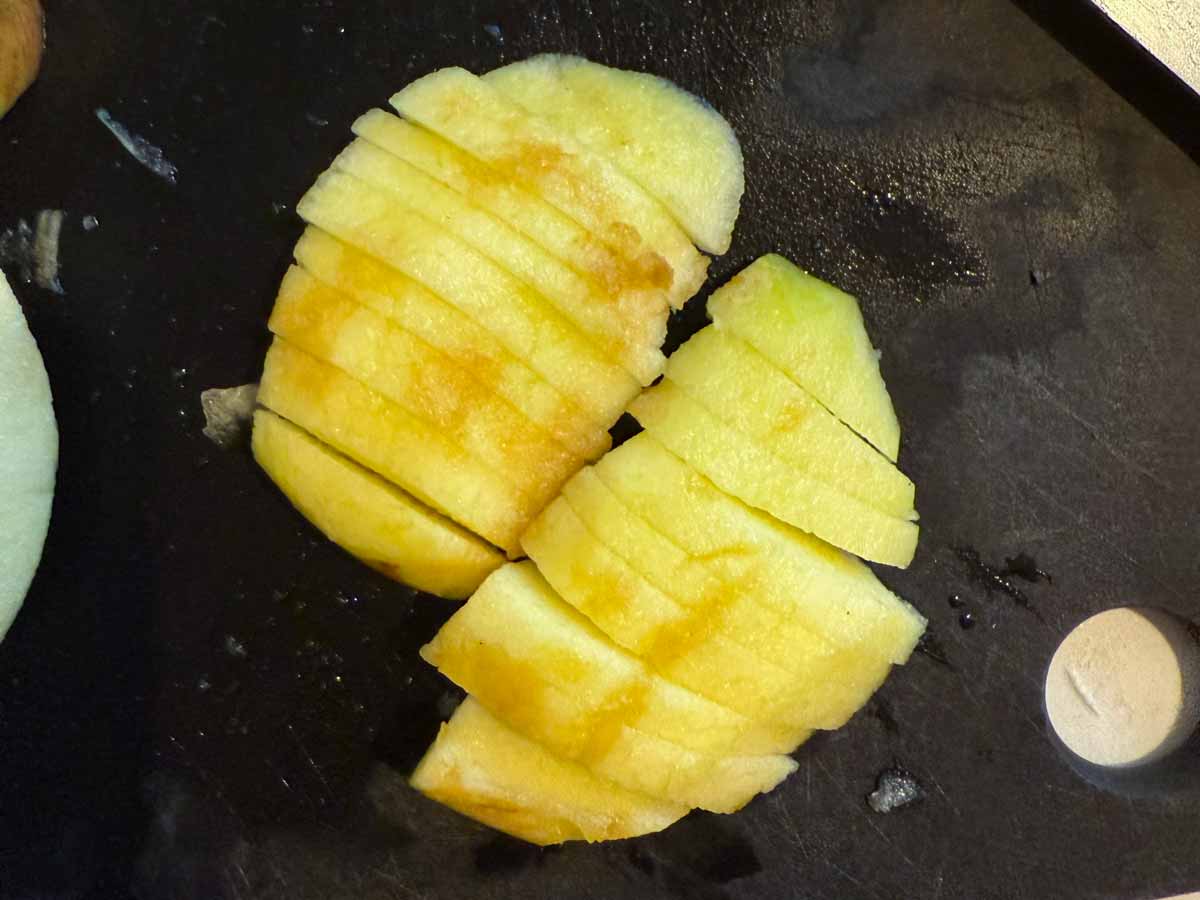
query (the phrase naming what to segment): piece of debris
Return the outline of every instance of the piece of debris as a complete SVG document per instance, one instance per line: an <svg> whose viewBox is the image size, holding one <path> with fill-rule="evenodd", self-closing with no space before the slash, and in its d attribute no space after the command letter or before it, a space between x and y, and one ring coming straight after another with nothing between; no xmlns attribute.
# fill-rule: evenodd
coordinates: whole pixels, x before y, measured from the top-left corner
<svg viewBox="0 0 1200 900"><path fill-rule="evenodd" d="M227 653L232 657L244 659L248 654L245 645L233 635L227 634L224 640L224 647Z"/></svg>
<svg viewBox="0 0 1200 900"><path fill-rule="evenodd" d="M162 150L139 135L132 133L113 118L105 108L97 108L96 116L120 143L125 150L137 161L152 172L171 184L175 185L177 177L177 168L167 160Z"/></svg>
<svg viewBox="0 0 1200 900"><path fill-rule="evenodd" d="M88 215L82 218L82 226L85 231L90 232L96 230L99 226L99 222L96 216L92 215Z"/></svg>
<svg viewBox="0 0 1200 900"><path fill-rule="evenodd" d="M489 24L491 23L482 25L484 31L499 45L504 45L504 37L500 26L496 24Z"/></svg>
<svg viewBox="0 0 1200 900"><path fill-rule="evenodd" d="M15 226L0 232L0 263L15 267L18 275L24 283L32 282L44 289L60 295L64 293L59 277L58 255L61 229L65 214L63 210L45 209L37 212L33 228L23 219L19 219Z"/></svg>
<svg viewBox="0 0 1200 900"><path fill-rule="evenodd" d="M925 791L912 774L898 764L881 771L877 778L876 788L866 799L870 808L877 813L887 814L925 798Z"/></svg>
<svg viewBox="0 0 1200 900"><path fill-rule="evenodd" d="M236 445L243 436L254 412L258 388L257 382L234 387L206 389L201 394L201 405L206 423L203 429L203 434L224 450Z"/></svg>

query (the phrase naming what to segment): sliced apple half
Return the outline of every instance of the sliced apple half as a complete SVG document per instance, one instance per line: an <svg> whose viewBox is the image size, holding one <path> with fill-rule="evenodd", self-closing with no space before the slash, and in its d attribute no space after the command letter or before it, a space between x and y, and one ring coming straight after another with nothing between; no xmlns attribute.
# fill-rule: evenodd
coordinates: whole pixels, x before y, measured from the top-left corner
<svg viewBox="0 0 1200 900"><path fill-rule="evenodd" d="M460 68L445 68L416 80L391 98L391 104L400 114L440 135L495 168L500 174L534 191L631 259L660 257L664 263L662 283L674 307L681 307L704 283L708 261L699 253L665 208L609 162L545 120L532 115L479 78Z"/></svg>
<svg viewBox="0 0 1200 900"><path fill-rule="evenodd" d="M315 227L308 226L293 252L298 263L318 280L352 297L358 302L393 321L453 360L458 366L515 407L571 451L584 458L596 459L612 445L606 426L508 351L492 333L415 281Z"/></svg>
<svg viewBox="0 0 1200 900"><path fill-rule="evenodd" d="M789 752L805 740L814 726L804 706L812 685L800 683L794 674L733 641L721 627L725 624L721 616L701 614L684 606L653 586L593 534L561 497L544 509L522 537L522 546L557 593L619 645L642 658L666 678L766 726L773 725L785 742L782 747Z"/></svg>
<svg viewBox="0 0 1200 900"><path fill-rule="evenodd" d="M898 458L900 429L889 394L879 370L879 353L871 346L856 299L800 269L782 257L771 253L756 260L711 296L707 312L719 329L731 331L757 350L893 462Z"/></svg>
<svg viewBox="0 0 1200 900"><path fill-rule="evenodd" d="M727 424L734 427L802 473L889 515L913 521L917 517L914 508L915 489L911 480L775 366L733 334L710 326L694 335L673 353L666 373L669 380Z"/></svg>
<svg viewBox="0 0 1200 900"><path fill-rule="evenodd" d="M325 172L296 207L302 218L412 277L474 319L503 342L507 349L603 422L615 423L641 385L618 365L610 361L575 328L528 287L426 217L393 204L388 195L353 177L340 172Z"/></svg>
<svg viewBox="0 0 1200 900"><path fill-rule="evenodd" d="M339 154L332 166L390 193L397 203L427 217L528 285L576 326L612 360L625 367L643 386L661 376L666 361L660 349L666 334L667 310L665 303L659 311L626 315L614 296L604 293L525 235L420 170L360 137Z"/></svg>
<svg viewBox="0 0 1200 900"><path fill-rule="evenodd" d="M388 320L320 282L296 266L285 274L268 326L272 332L313 356L332 364L433 427L542 505L557 494L563 482L580 466L582 461L535 427L518 412L443 355Z"/></svg>
<svg viewBox="0 0 1200 900"><path fill-rule="evenodd" d="M536 505L502 476L486 467L432 427L338 369L276 337L267 354L258 397L259 403L290 421L363 466L389 480L428 505L501 548L514 553L519 551L518 535L537 510Z"/></svg>
<svg viewBox="0 0 1200 900"><path fill-rule="evenodd" d="M503 177L499 172L432 132L378 108L365 114L354 123L354 132L466 197L469 201L511 225L588 279L608 296L622 318L637 320L666 316L668 309L667 295L662 286L662 265L646 265L644 260L626 258L567 215L532 192Z"/></svg>
<svg viewBox="0 0 1200 900"><path fill-rule="evenodd" d="M487 576L504 562L503 553L422 504L403 491L312 437L299 427L262 408L255 413L251 447L257 462L303 516L335 543L382 574L430 593L459 600L470 595Z"/></svg>
<svg viewBox="0 0 1200 900"><path fill-rule="evenodd" d="M487 698L489 707L507 721L518 724L525 716L547 720L543 726L559 730L553 742L573 757L601 748L615 725L625 726L703 754L769 755L793 744L781 741L774 726L753 721L658 676L641 659L618 646L556 594L532 563L518 563L495 572L421 651L424 658L469 692Z"/></svg>
<svg viewBox="0 0 1200 900"><path fill-rule="evenodd" d="M791 467L770 451L720 420L667 379L638 397L629 409L646 430L673 453L683 459L726 492L783 521L868 560L906 568L915 552L919 530L913 522L890 516Z"/></svg>
<svg viewBox="0 0 1200 900"><path fill-rule="evenodd" d="M858 647L892 663L905 663L924 630L925 619L884 587L863 563L814 537L755 510L726 494L648 434L643 432L603 457L593 468L602 481L638 514L694 557L701 559L720 577L749 592L756 592L760 599L840 647Z"/></svg>
<svg viewBox="0 0 1200 900"><path fill-rule="evenodd" d="M711 629L791 674L789 682L778 691L786 701L794 718L816 729L840 728L881 685L891 668L888 660L856 647L838 647L775 607L758 599L758 594L716 577L702 557L692 557L625 505L590 468L583 469L565 485L563 496L593 533L644 578L702 622L712 623Z"/></svg>
<svg viewBox="0 0 1200 900"><path fill-rule="evenodd" d="M48 377L39 351L20 306L5 277L0 270L0 641L5 636L27 593L40 560L50 520L58 457L58 433Z"/></svg>
<svg viewBox="0 0 1200 900"><path fill-rule="evenodd" d="M687 814L687 808L626 790L615 783L600 778L581 765L562 759L500 722L473 699L467 698L443 727L410 778L412 786L430 798L495 829L540 846L575 840L598 841L621 839L660 831Z"/></svg>
<svg viewBox="0 0 1200 900"><path fill-rule="evenodd" d="M611 161L666 207L701 250L721 255L728 250L744 187L743 159L740 146L730 125L712 106L669 81L651 74L611 68L574 55L542 54L495 69L482 78L509 98Z"/></svg>

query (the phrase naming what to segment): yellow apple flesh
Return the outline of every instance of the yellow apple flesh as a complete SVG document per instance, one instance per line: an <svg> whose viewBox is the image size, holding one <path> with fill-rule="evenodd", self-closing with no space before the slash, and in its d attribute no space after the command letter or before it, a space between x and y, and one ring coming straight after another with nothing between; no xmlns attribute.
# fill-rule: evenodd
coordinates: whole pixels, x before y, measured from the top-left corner
<svg viewBox="0 0 1200 900"><path fill-rule="evenodd" d="M0 119L4 116L34 81L39 71L44 45L44 25L42 9L39 0L0 0Z"/></svg>
<svg viewBox="0 0 1200 900"><path fill-rule="evenodd" d="M291 423L262 408L254 416L252 448L256 461L298 510L333 542L386 576L444 598L461 599L470 595L488 575L504 562L503 554L466 530L425 506L403 491L328 447Z"/></svg>
<svg viewBox="0 0 1200 900"><path fill-rule="evenodd" d="M708 263L658 201L650 197L606 159L590 151L547 121L534 117L476 76L460 68L445 68L415 81L391 98L391 105L402 115L436 133L490 165L506 177L534 191L633 260L645 255L661 257L665 264L663 284L674 307L680 308L704 282Z"/></svg>
<svg viewBox="0 0 1200 900"><path fill-rule="evenodd" d="M482 79L535 115L546 120L616 166L666 207L700 249L721 255L728 250L744 187L743 159L739 143L727 121L707 103L665 79L645 73L610 68L576 56L542 54L491 71Z"/></svg>
<svg viewBox="0 0 1200 900"><path fill-rule="evenodd" d="M519 839L542 846L574 840L601 841L633 837L662 830L685 815L688 808L629 791L612 782L601 779L582 766L555 756L541 745L522 736L493 717L477 702L468 697L441 730L410 778L412 786L430 798L476 820Z"/></svg>

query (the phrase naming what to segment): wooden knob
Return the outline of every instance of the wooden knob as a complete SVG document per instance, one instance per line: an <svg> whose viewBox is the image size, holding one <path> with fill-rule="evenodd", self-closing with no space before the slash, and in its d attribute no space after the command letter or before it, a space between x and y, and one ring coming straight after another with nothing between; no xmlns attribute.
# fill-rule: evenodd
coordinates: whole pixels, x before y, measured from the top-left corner
<svg viewBox="0 0 1200 900"><path fill-rule="evenodd" d="M1158 760L1179 747L1200 723L1200 646L1182 621L1163 610L1141 607L1125 607L1105 611L1084 621L1063 640L1052 659L1045 679L1045 702L1049 721L1063 743L1083 760L1104 767L1131 767Z"/></svg>

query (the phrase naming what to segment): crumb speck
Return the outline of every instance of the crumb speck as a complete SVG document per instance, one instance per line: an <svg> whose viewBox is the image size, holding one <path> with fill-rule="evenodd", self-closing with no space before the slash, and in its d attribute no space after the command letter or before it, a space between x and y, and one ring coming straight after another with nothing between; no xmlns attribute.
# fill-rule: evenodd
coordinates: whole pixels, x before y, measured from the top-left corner
<svg viewBox="0 0 1200 900"><path fill-rule="evenodd" d="M82 226L85 232L90 232L96 230L99 226L99 221L97 217L93 215L88 215L82 218Z"/></svg>
<svg viewBox="0 0 1200 900"><path fill-rule="evenodd" d="M224 647L226 652L231 656L236 658L243 659L247 657L248 653L244 644L232 635L226 635L224 641Z"/></svg>
<svg viewBox="0 0 1200 900"><path fill-rule="evenodd" d="M176 167L167 160L162 150L142 137L130 131L114 119L106 108L98 108L95 113L100 122L110 131L126 151L138 162L159 177L173 185L176 183L178 171Z"/></svg>
<svg viewBox="0 0 1200 900"><path fill-rule="evenodd" d="M483 30L499 45L503 45L504 41L504 37L500 26L496 24L483 24Z"/></svg>
<svg viewBox="0 0 1200 900"><path fill-rule="evenodd" d="M257 383L228 388L211 388L201 393L201 405L205 419L203 434L224 450L237 444L243 435L253 415L258 389Z"/></svg>
<svg viewBox="0 0 1200 900"><path fill-rule="evenodd" d="M910 772L898 765L895 765L882 771L877 777L876 788L866 799L870 808L877 813L886 814L923 799L925 795L924 790Z"/></svg>

